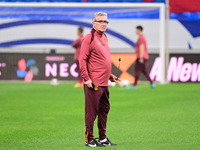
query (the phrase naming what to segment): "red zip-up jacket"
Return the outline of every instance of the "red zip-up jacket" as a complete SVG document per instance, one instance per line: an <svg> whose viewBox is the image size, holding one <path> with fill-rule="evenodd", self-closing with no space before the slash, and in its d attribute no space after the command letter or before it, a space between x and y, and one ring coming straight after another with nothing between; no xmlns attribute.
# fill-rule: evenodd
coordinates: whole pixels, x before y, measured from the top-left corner
<svg viewBox="0 0 200 150"><path fill-rule="evenodd" d="M85 37L82 43L80 52L79 61L81 73L81 75L84 81L91 79L94 84L94 85L101 86L108 86L108 81L110 77L111 73L111 58L110 51L108 43L108 40L105 34L104 33L102 34L98 33L95 29L92 29Z"/></svg>

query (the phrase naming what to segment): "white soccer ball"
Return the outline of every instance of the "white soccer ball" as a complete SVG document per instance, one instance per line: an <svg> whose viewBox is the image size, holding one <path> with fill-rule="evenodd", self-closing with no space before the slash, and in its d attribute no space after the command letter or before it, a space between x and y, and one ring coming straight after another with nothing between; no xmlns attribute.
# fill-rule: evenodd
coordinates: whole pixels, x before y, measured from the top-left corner
<svg viewBox="0 0 200 150"><path fill-rule="evenodd" d="M122 79L120 83L119 81L119 84L122 88L123 86L123 81Z"/></svg>
<svg viewBox="0 0 200 150"><path fill-rule="evenodd" d="M115 82L111 82L111 86L110 84L111 87L115 87L116 83Z"/></svg>
<svg viewBox="0 0 200 150"><path fill-rule="evenodd" d="M59 84L58 79L54 78L53 78L50 83L52 86L58 86Z"/></svg>
<svg viewBox="0 0 200 150"><path fill-rule="evenodd" d="M118 84L122 87L127 87L131 84L130 83L128 80L120 80L122 81Z"/></svg>
<svg viewBox="0 0 200 150"><path fill-rule="evenodd" d="M117 84L115 82L111 82L110 79L108 82L108 86L113 87Z"/></svg>
<svg viewBox="0 0 200 150"><path fill-rule="evenodd" d="M111 86L111 82L112 81L108 80L108 86Z"/></svg>

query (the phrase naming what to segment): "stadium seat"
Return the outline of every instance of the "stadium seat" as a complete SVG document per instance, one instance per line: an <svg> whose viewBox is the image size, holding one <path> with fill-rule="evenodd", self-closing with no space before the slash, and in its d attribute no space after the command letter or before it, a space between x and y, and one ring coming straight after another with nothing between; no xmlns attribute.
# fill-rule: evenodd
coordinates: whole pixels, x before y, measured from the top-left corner
<svg viewBox="0 0 200 150"><path fill-rule="evenodd" d="M0 2L10 2L10 0L0 0Z"/></svg>
<svg viewBox="0 0 200 150"><path fill-rule="evenodd" d="M81 0L66 0L66 2L81 2Z"/></svg>
<svg viewBox="0 0 200 150"><path fill-rule="evenodd" d="M121 0L108 0L108 2L121 2Z"/></svg>
<svg viewBox="0 0 200 150"><path fill-rule="evenodd" d="M51 0L38 0L38 2L51 2Z"/></svg>
<svg viewBox="0 0 200 150"><path fill-rule="evenodd" d="M5 0L7 1L3 1L6 2L25 2L25 0ZM32 1L33 0L31 0L31 1Z"/></svg>
<svg viewBox="0 0 200 150"><path fill-rule="evenodd" d="M162 2L162 3L166 1L164 0L156 0L153 2Z"/></svg>
<svg viewBox="0 0 200 150"><path fill-rule="evenodd" d="M52 2L67 2L67 0L52 0Z"/></svg>
<svg viewBox="0 0 200 150"><path fill-rule="evenodd" d="M88 2L107 2L107 0L88 0Z"/></svg>
<svg viewBox="0 0 200 150"><path fill-rule="evenodd" d="M134 2L143 2L143 0L134 0Z"/></svg>
<svg viewBox="0 0 200 150"><path fill-rule="evenodd" d="M38 2L38 0L23 0L26 2Z"/></svg>
<svg viewBox="0 0 200 150"><path fill-rule="evenodd" d="M134 0L122 0L122 2L134 2Z"/></svg>

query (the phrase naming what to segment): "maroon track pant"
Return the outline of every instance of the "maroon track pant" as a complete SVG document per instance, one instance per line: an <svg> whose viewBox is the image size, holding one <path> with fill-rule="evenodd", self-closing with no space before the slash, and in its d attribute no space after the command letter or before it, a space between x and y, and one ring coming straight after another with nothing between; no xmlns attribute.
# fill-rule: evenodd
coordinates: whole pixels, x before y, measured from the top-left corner
<svg viewBox="0 0 200 150"><path fill-rule="evenodd" d="M91 88L89 88L85 85L84 84L85 102L85 117L86 133L85 131L86 137L86 142L89 142L94 139L93 132L94 121L96 118L97 115L98 117L98 124L99 136L99 140L102 140L106 138L106 130L107 116L110 108L109 97L109 91L107 86L105 87L103 87L99 86L97 91Z"/></svg>
<svg viewBox="0 0 200 150"><path fill-rule="evenodd" d="M134 86L138 85L137 84L137 82L139 78L141 72L145 73L144 74L150 82L152 85L153 82L150 77L149 75L148 68L148 60L146 59L145 58L143 63L141 63L140 64L139 59L136 60L135 69L135 79Z"/></svg>

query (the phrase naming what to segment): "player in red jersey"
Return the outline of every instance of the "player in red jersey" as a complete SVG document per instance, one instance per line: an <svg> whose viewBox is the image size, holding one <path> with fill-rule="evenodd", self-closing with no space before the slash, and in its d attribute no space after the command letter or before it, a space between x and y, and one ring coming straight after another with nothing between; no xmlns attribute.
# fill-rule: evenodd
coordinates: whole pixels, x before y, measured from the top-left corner
<svg viewBox="0 0 200 150"><path fill-rule="evenodd" d="M136 89L137 87L137 82L139 78L141 72L143 72L145 76L146 76L149 81L151 85L151 88L155 88L155 84L153 84L153 82L150 77L149 75L148 68L148 63L149 55L147 49L147 44L145 36L144 37L142 30L143 32L143 27L141 26L137 26L136 29L136 33L139 37L136 43L135 50L136 56L137 58L135 66L135 80L134 84L129 87L129 89Z"/></svg>
<svg viewBox="0 0 200 150"><path fill-rule="evenodd" d="M74 86L77 87L83 87L82 82L80 71L79 64L79 58L81 46L84 36L83 38L83 28L81 27L79 27L77 31L77 35L79 36L77 40L72 43L72 47L76 48L75 54L74 55L74 59L77 65L78 78L79 82Z"/></svg>
<svg viewBox="0 0 200 150"><path fill-rule="evenodd" d="M85 37L82 44L80 54L79 61L81 73L83 80L84 84L85 102L85 109L86 141L85 145L92 147L112 145L117 145L112 143L108 139L106 135L106 130L107 116L110 108L109 97L108 82L109 78L113 83L119 79L115 75L111 74L111 58L110 51L107 38L104 32L105 32L108 24L107 18L107 14L102 12L98 12L94 14L92 21L93 29ZM97 115L98 117L99 141L94 140L93 131L94 121Z"/></svg>

